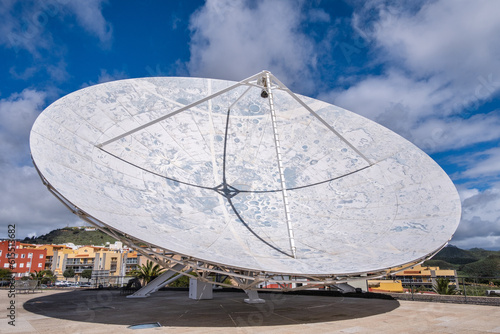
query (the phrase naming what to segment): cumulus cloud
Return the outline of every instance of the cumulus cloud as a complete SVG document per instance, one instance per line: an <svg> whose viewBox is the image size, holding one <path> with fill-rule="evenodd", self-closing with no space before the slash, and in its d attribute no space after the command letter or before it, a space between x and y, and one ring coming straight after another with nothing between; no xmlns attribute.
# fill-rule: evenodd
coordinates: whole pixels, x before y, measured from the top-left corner
<svg viewBox="0 0 500 334"><path fill-rule="evenodd" d="M270 70L289 86L300 86L303 91L311 91L314 85L310 72L315 68L317 57L313 42L299 28L303 19L301 12L301 3L297 1L288 1L278 0L270 2L259 1L251 6L248 2L224 0L208 0L204 6L191 17L190 28L192 35L190 46L191 57L187 65L190 75L235 80L240 80L263 70ZM326 13L319 11L311 13L316 20L328 20Z"/></svg>
<svg viewBox="0 0 500 334"><path fill-rule="evenodd" d="M379 1L368 2L366 9L355 14L354 24L357 31L374 46L372 51L378 64L383 65L382 75L369 75L361 79L345 90L335 90L323 93L323 98L380 122L409 139L434 152L454 148L463 147L482 140L488 141L499 137L495 135L483 135L493 127L488 123L486 116L495 124L498 120L498 110L474 119L469 117L482 105L500 91L500 46L497 35L500 28L500 18L495 13L496 4L491 1L478 1L473 3L466 1L439 0L426 3L419 8L398 7ZM429 148L428 141L429 128L436 129L443 125L442 131L446 132L449 126L461 130L460 140L453 142L442 137ZM373 9L378 13L377 20L373 19ZM472 121L472 131L465 131ZM450 132L448 138L458 138ZM371 22L364 26L361 22Z"/></svg>
<svg viewBox="0 0 500 334"><path fill-rule="evenodd" d="M20 93L13 94L8 98L0 100L0 141L3 145L0 145L0 164L13 163L20 163L24 159L29 156L28 140L31 127L36 118L40 112L45 102L46 93L34 90L27 89Z"/></svg>
<svg viewBox="0 0 500 334"><path fill-rule="evenodd" d="M0 207L0 225L2 228L0 231L0 238L6 238L7 228L9 224L16 224L16 237L23 238L29 235L40 235L48 232L54 229L63 227L68 225L71 226L82 225L82 222L61 204L55 197L51 196L43 185L34 167L24 166L20 167L0 165L0 171L3 180L0 184L0 201L2 204Z"/></svg>
<svg viewBox="0 0 500 334"><path fill-rule="evenodd" d="M500 241L500 184L495 184L492 188L482 191L475 189L465 189L460 191L463 206L461 223L451 242L453 244L462 248L480 247L484 248L497 249Z"/></svg>
<svg viewBox="0 0 500 334"><path fill-rule="evenodd" d="M125 79L129 78L128 74L124 71L114 70L110 73L105 69L100 69L100 71L97 78L97 81L91 81L84 83L81 87L83 88L94 85L111 81Z"/></svg>
<svg viewBox="0 0 500 334"><path fill-rule="evenodd" d="M71 11L76 17L78 22L85 30L99 38L100 41L104 46L109 47L112 40L112 27L110 23L108 23L102 14L102 7L105 0L89 0L85 1L72 1L66 2Z"/></svg>
<svg viewBox="0 0 500 334"><path fill-rule="evenodd" d="M98 77L98 83L102 83L117 80L124 79L128 78L128 75L123 71L114 70L110 73L108 73L106 69L101 69L100 74Z"/></svg>
<svg viewBox="0 0 500 334"><path fill-rule="evenodd" d="M53 47L54 43L51 32L46 28L51 20L63 20L69 16L74 16L81 27L91 34L96 36L103 44L107 45L111 42L112 36L112 27L104 18L102 14L102 7L104 0L75 1L57 0L50 0L42 2L13 0L0 1L0 43L16 50L24 49L35 55L39 55L39 49L48 49Z"/></svg>
<svg viewBox="0 0 500 334"><path fill-rule="evenodd" d="M439 118L431 118L416 124L411 130L411 139L415 144L429 153L432 153L437 151L454 150L479 143L492 141L500 139L500 131L495 131L492 129L500 129L500 113L496 110L486 114L477 114L467 119L457 117ZM498 173L500 170L500 163L490 166L496 169Z"/></svg>
<svg viewBox="0 0 500 334"><path fill-rule="evenodd" d="M382 55L389 60L397 60L401 62L418 77L424 77L429 75L442 76L442 80L452 82L455 89L462 86L466 89L470 88L470 81L475 79L477 75L493 73L499 74L500 59L496 56L500 53L500 45L497 41L500 24L496 1L482 0L472 2L465 0L440 0L427 3L416 13L396 8L380 10L380 19L375 27L374 35L377 45L385 50L392 50Z"/></svg>
<svg viewBox="0 0 500 334"><path fill-rule="evenodd" d="M21 238L37 232L44 233L58 227L62 227L69 223L74 224L76 220L54 197L50 196L44 187L34 167L32 167L29 158L29 134L34 121L45 105L47 93L28 89L20 93L13 94L8 98L0 100L0 158L0 173L2 177L0 184L0 226L5 227L0 230L0 237L6 237L7 225L16 224L17 236Z"/></svg>
<svg viewBox="0 0 500 334"><path fill-rule="evenodd" d="M44 9L49 7L42 6L40 3L28 3L21 7L21 1L10 0L0 1L0 45L4 45L17 50L24 49L35 55L38 55L38 49L48 49L52 43L52 38L50 34L42 34L45 30L45 26L49 17Z"/></svg>
<svg viewBox="0 0 500 334"><path fill-rule="evenodd" d="M103 48L110 48L112 41L112 28L102 15L103 0L78 1L56 0L49 0L41 2L33 1L8 0L0 2L0 45L18 52L23 51L29 52L35 60L34 65L24 68L11 67L10 72L13 78L24 80L28 79L38 72L46 72L53 81L61 82L66 80L69 76L66 70L66 64L64 60L64 48L59 47L54 39L49 26L55 23L70 26L82 27L87 33L96 37ZM70 21L76 21L77 25Z"/></svg>
<svg viewBox="0 0 500 334"><path fill-rule="evenodd" d="M500 176L500 148L496 147L489 149L469 154L463 161L458 162L464 164L468 167L458 175L462 178L481 178L486 179L494 177L498 179Z"/></svg>

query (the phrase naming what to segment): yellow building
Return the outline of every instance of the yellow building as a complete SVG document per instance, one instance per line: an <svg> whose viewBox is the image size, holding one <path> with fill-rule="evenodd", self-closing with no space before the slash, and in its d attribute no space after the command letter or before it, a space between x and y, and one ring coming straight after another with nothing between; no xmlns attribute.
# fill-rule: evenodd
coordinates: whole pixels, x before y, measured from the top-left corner
<svg viewBox="0 0 500 334"><path fill-rule="evenodd" d="M428 289L432 289L435 284L437 279L442 278L449 279L450 283L458 286L458 280L456 270L447 270L436 267L424 266L417 264L413 266L400 271L395 274L390 276L390 279L384 280L368 280L367 283L369 291L378 292L403 292L405 288L407 289L412 288L417 289L421 287ZM403 267L393 268L395 270L403 269Z"/></svg>
<svg viewBox="0 0 500 334"><path fill-rule="evenodd" d="M449 279L450 283L457 285L458 281L457 274L455 270L449 270L441 269L438 267L434 267L418 265L414 266L399 272L392 277L397 280L401 280L403 285L412 285L416 287L422 286L426 288L432 288L438 278L442 278Z"/></svg>
<svg viewBox="0 0 500 334"><path fill-rule="evenodd" d="M400 280L368 280L368 291L371 292L393 292L400 293L404 292L404 289L402 284Z"/></svg>
<svg viewBox="0 0 500 334"><path fill-rule="evenodd" d="M63 274L66 269L73 269L75 273L75 281L81 280L81 274L84 270L89 269L95 274L99 276L112 276L116 277L129 275L131 271L137 268L138 261L137 256L137 252L129 250L128 248L123 248L121 243L116 243L108 247L98 246L75 246L71 247L67 245L33 245L33 248L41 249L45 249L47 253L45 264L45 269L51 270L60 279L64 279Z"/></svg>

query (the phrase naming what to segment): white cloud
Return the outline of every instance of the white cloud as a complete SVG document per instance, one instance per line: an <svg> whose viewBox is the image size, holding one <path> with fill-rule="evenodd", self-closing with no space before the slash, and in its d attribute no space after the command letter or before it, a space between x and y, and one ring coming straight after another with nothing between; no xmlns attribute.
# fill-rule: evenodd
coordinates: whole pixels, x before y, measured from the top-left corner
<svg viewBox="0 0 500 334"><path fill-rule="evenodd" d="M105 69L100 69L100 72L97 78L97 82L91 81L82 84L81 88L83 88L106 82L118 80L125 79L129 78L128 74L124 71L114 70L110 73Z"/></svg>
<svg viewBox="0 0 500 334"><path fill-rule="evenodd" d="M330 22L331 19L329 14L324 11L323 9L313 8L309 11L309 20L313 22Z"/></svg>
<svg viewBox="0 0 500 334"><path fill-rule="evenodd" d="M29 156L28 140L31 127L36 118L40 112L45 102L46 93L34 90L27 89L19 94L13 94L8 98L0 100L0 141L3 145L0 145L0 164L11 163L17 163Z"/></svg>
<svg viewBox="0 0 500 334"><path fill-rule="evenodd" d="M270 70L288 86L300 86L303 91L311 90L314 86L310 71L314 69L317 57L314 50L314 44L307 36L300 32L299 26L302 21L301 6L299 2L278 0L270 2L260 1L250 7L248 2L224 0L208 0L204 6L191 17L190 28L193 33L190 46L191 58L187 66L191 75L235 80L240 80L263 70ZM323 13L317 12L313 14L318 19L327 19Z"/></svg>
<svg viewBox="0 0 500 334"><path fill-rule="evenodd" d="M48 49L54 46L51 33L46 27L51 20L59 20L63 21L65 17L74 15L79 25L91 34L96 36L104 46L110 44L112 37L112 27L105 19L102 14L102 6L105 0L72 1L62 0L52 0L41 2L26 2L18 0L6 0L0 2L0 43L15 49L24 49L37 56L39 49Z"/></svg>
<svg viewBox="0 0 500 334"><path fill-rule="evenodd" d="M128 75L123 71L113 70L112 73L108 73L106 69L102 69L100 70L100 74L98 77L98 83L102 83L117 80L124 79L128 78Z"/></svg>
<svg viewBox="0 0 500 334"><path fill-rule="evenodd" d="M492 98L500 89L500 65L498 35L500 28L500 16L496 15L497 2L491 1L478 2L439 0L424 4L419 10L390 6L380 1L373 1L367 5L378 10L379 18L373 24L372 11L360 12L353 21L358 32L377 47L372 51L384 69L383 74L366 76L344 91L325 92L321 97L379 122L432 152L464 147L474 143L498 139L498 110L483 115L471 117L484 102ZM372 19L373 30L363 29L361 23Z"/></svg>
<svg viewBox="0 0 500 334"><path fill-rule="evenodd" d="M466 119L455 117L451 117L440 119L431 118L421 122L414 127L411 131L411 139L416 145L430 153L437 151L441 151L457 149L478 143L491 141L500 139L500 131L494 131L494 129L500 129L500 113L496 111L486 114L478 114ZM500 164L496 164L498 172L500 169Z"/></svg>
<svg viewBox="0 0 500 334"><path fill-rule="evenodd" d="M465 0L440 0L426 3L416 14L407 11L394 9L380 11L381 18L376 27L374 34L377 44L385 50L391 50L385 54L389 60L398 60L404 63L405 67L420 77L431 75L443 76L443 81L451 81L456 88L463 85L468 90L471 81L475 79L478 74L499 73L500 58L497 56L500 52L500 45L497 41L500 28L500 18L498 14L498 3L493 0L480 0L472 2Z"/></svg>
<svg viewBox="0 0 500 334"><path fill-rule="evenodd" d="M6 237L7 225L16 224L17 237L24 238L30 233L45 233L53 229L75 223L78 219L72 216L67 209L52 196L43 185L34 167L29 166L29 134L34 121L45 105L47 93L39 91L27 89L20 93L13 94L8 98L0 100L0 174L2 178L0 185L0 237Z"/></svg>
<svg viewBox="0 0 500 334"><path fill-rule="evenodd" d="M482 191L475 189L468 189L460 191L462 199L462 219L457 231L452 239L451 243L459 247L464 248L479 247L483 248L498 249L500 240L500 184L495 184L492 188Z"/></svg>
<svg viewBox="0 0 500 334"><path fill-rule="evenodd" d="M71 27L74 23L68 21L75 18L78 25L91 35L96 36L103 48L110 48L112 41L112 28L102 15L102 8L105 0L74 1L60 0L48 0L43 2L14 0L0 1L0 45L18 52L24 50L28 51L35 59L34 66L29 66L23 70L12 66L10 72L15 79L27 80L36 73L45 71L53 81L64 81L69 77L64 59L65 49L56 43L49 28L52 23L61 24Z"/></svg>
<svg viewBox="0 0 500 334"><path fill-rule="evenodd" d="M112 39L112 27L110 23L108 23L102 14L102 7L105 0L88 0L86 1L66 1L68 6L76 17L78 22L85 30L99 38L100 41L104 46L109 47Z"/></svg>
<svg viewBox="0 0 500 334"><path fill-rule="evenodd" d="M23 166L19 167L0 165L0 172L3 180L0 184L0 227L0 238L6 238L7 228L9 224L16 224L16 238L23 238L31 234L41 235L54 229L63 227L68 225L73 226L82 224L82 222L61 204L55 197L50 195L47 190L43 185L34 167Z"/></svg>
<svg viewBox="0 0 500 334"><path fill-rule="evenodd" d="M38 55L38 49L48 49L52 44L52 39L50 34L42 34L45 30L45 26L49 17L40 4L38 3L21 6L21 1L12 0L0 1L0 43L16 50L24 49L35 55Z"/></svg>
<svg viewBox="0 0 500 334"><path fill-rule="evenodd" d="M433 115L435 111L433 107L441 103L449 97L450 93L435 94L440 88L440 83L433 79L423 80L415 80L409 77L402 72L394 69L389 69L386 74L375 76L370 76L345 90L341 91L335 91L321 94L319 98L327 100L335 100L335 103L372 119L384 118L384 115L389 114L388 120L395 122L387 125L397 125L396 122L403 120L405 124L413 123L423 117ZM397 110L397 115L392 114L395 107L405 110Z"/></svg>
<svg viewBox="0 0 500 334"><path fill-rule="evenodd" d="M466 170L460 174L461 177L468 178L481 178L493 177L500 178L500 148L496 147L496 148L489 149L484 151L471 154L468 158L469 161L473 161L474 163L468 166Z"/></svg>

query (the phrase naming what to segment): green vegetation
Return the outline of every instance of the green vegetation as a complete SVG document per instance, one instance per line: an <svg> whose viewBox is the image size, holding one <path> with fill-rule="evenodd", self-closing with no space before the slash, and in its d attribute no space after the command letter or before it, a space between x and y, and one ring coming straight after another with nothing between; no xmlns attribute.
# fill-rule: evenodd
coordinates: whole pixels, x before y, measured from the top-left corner
<svg viewBox="0 0 500 334"><path fill-rule="evenodd" d="M433 290L437 293L443 295L452 295L457 294L456 286L452 284L451 286L450 284L450 280L446 278L438 278L435 285L433 286Z"/></svg>
<svg viewBox="0 0 500 334"><path fill-rule="evenodd" d="M12 275L12 271L9 269L4 268L0 268L0 279L10 279Z"/></svg>
<svg viewBox="0 0 500 334"><path fill-rule="evenodd" d="M131 272L132 275L142 280L144 284L145 285L163 273L163 270L159 264L154 264L152 261L148 260L147 263L140 266L135 270Z"/></svg>
<svg viewBox="0 0 500 334"><path fill-rule="evenodd" d="M30 273L30 279L37 280L38 280L38 284L47 284L51 282L53 282L52 283L56 281L56 277L51 270L46 270L36 271L36 269L34 273Z"/></svg>
<svg viewBox="0 0 500 334"><path fill-rule="evenodd" d="M500 255L490 255L485 258L472 263L467 264L460 268L460 272L468 276L489 277L500 277Z"/></svg>
<svg viewBox="0 0 500 334"><path fill-rule="evenodd" d="M189 286L189 277L183 275L183 276L168 285L168 287L184 288L188 288ZM192 275L197 276L196 273L191 273ZM175 275L178 276L179 274Z"/></svg>
<svg viewBox="0 0 500 334"><path fill-rule="evenodd" d="M184 288L188 288L190 283L189 279L191 278L187 276L185 276L184 275L175 281L167 285L169 286L167 287ZM231 280L228 278L226 278L223 282L223 283L231 285ZM197 276L198 276L196 272L191 272L190 275ZM176 276L179 275L178 273Z"/></svg>
<svg viewBox="0 0 500 334"><path fill-rule="evenodd" d="M477 261L479 258L474 254L469 251L461 249L451 245L449 245L436 254L433 258L433 260L441 260L447 262L451 264L463 265Z"/></svg>
<svg viewBox="0 0 500 334"><path fill-rule="evenodd" d="M430 259L432 260L428 260L423 263L424 266L437 267L441 268L439 269L454 270L458 270L460 266L460 265L453 264L442 260L438 260Z"/></svg>
<svg viewBox="0 0 500 334"><path fill-rule="evenodd" d="M82 227L65 227L67 228L57 229L39 237L26 238L21 242L36 244L57 244L72 243L76 245L104 245L108 242L113 243L117 240L98 230L94 231L87 231Z"/></svg>
<svg viewBox="0 0 500 334"><path fill-rule="evenodd" d="M75 276L75 273L73 269L71 268L69 268L64 271L63 276L66 278L70 278Z"/></svg>
<svg viewBox="0 0 500 334"><path fill-rule="evenodd" d="M91 278L92 274L92 270L90 269L84 269L81 274L82 279L83 278L87 278L87 280L88 282Z"/></svg>
<svg viewBox="0 0 500 334"><path fill-rule="evenodd" d="M497 287L493 287L485 285L473 284L467 285L467 283L465 287L466 291L466 295L469 296L485 296L486 294L486 290L498 289Z"/></svg>
<svg viewBox="0 0 500 334"><path fill-rule="evenodd" d="M473 277L500 277L500 251L491 251L478 248L474 248L470 250L463 250L451 245L444 248L430 260L424 262L424 265L429 266L437 266L443 269L456 269L459 276Z"/></svg>

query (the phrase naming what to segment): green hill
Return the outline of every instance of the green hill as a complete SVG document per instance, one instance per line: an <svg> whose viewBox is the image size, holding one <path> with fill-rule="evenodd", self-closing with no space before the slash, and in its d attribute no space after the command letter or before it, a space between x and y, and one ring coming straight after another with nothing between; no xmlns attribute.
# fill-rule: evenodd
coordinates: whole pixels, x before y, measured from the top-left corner
<svg viewBox="0 0 500 334"><path fill-rule="evenodd" d="M52 231L42 236L30 238L26 238L21 241L25 243L42 244L59 244L72 243L76 245L104 245L108 242L113 243L117 240L98 230L92 231L85 231L85 228L77 227L65 227L67 228L57 229Z"/></svg>
<svg viewBox="0 0 500 334"><path fill-rule="evenodd" d="M496 251L486 250L479 248L473 248L469 250L469 252L478 258L483 259L488 257L489 256L500 256L500 251Z"/></svg>
<svg viewBox="0 0 500 334"><path fill-rule="evenodd" d="M482 259L475 254L478 254L467 250L464 250L452 245L449 245L436 254L432 259L435 260L441 260L450 263L450 264L463 265L477 261Z"/></svg>
<svg viewBox="0 0 500 334"><path fill-rule="evenodd" d="M461 269L462 272L468 275L474 276L485 277L500 277L500 255L490 255L482 259L475 262L464 265Z"/></svg>
<svg viewBox="0 0 500 334"><path fill-rule="evenodd" d="M452 245L449 245L436 254L432 259L424 262L424 265L433 266L437 266L443 269L454 269L458 271L459 275L474 277L500 277L500 251L492 251L479 248L475 248L468 250L464 250Z"/></svg>
<svg viewBox="0 0 500 334"><path fill-rule="evenodd" d="M438 260L430 259L432 260L428 260L423 263L424 266L439 267L440 269L453 270L458 270L460 266L456 264L453 264L442 260Z"/></svg>

